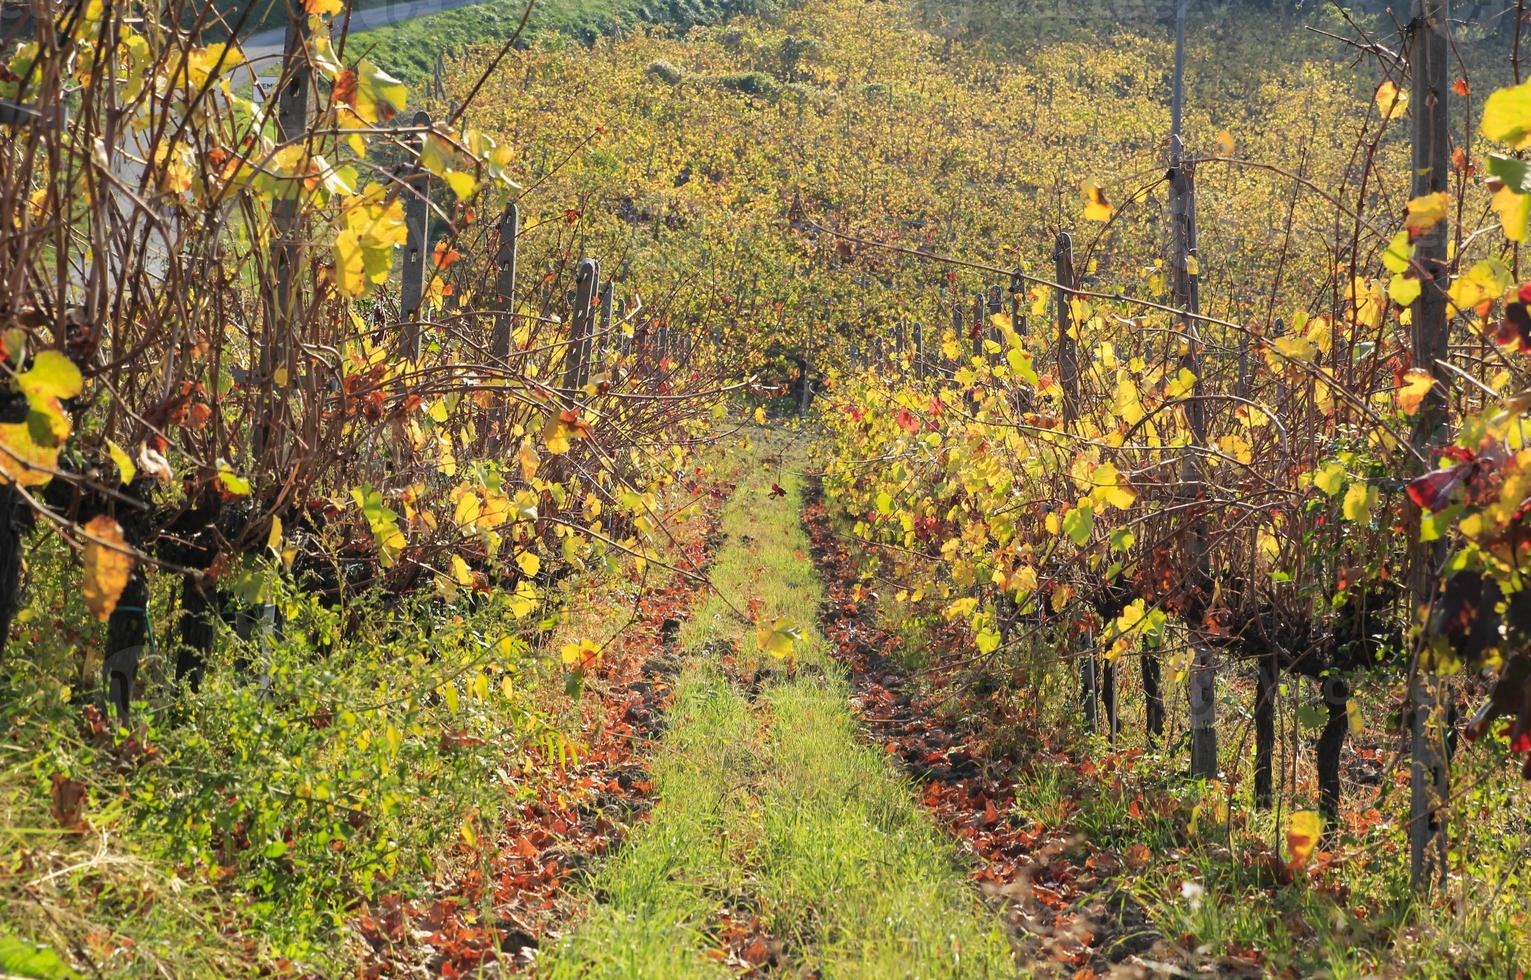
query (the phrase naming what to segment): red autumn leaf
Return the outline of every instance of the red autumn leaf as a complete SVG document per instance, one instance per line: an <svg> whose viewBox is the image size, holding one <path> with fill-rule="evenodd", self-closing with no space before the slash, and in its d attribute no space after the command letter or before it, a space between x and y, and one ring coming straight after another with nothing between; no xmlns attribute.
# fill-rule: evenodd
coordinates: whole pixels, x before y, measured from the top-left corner
<svg viewBox="0 0 1531 980"><path fill-rule="evenodd" d="M1531 351L1531 310L1527 309L1531 301L1531 282L1520 286L1516 294L1516 299L1506 304L1504 319L1496 333L1496 339L1499 344L1524 352Z"/></svg>
<svg viewBox="0 0 1531 980"><path fill-rule="evenodd" d="M1427 473L1409 482L1406 486L1407 495L1419 507L1432 513L1437 513L1450 505L1453 492L1472 468L1471 463L1463 463Z"/></svg>

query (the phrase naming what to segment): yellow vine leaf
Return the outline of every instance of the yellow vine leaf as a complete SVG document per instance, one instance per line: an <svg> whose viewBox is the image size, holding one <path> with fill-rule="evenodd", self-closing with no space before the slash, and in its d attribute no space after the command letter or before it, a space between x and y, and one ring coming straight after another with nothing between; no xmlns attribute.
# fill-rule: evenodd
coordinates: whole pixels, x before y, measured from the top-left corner
<svg viewBox="0 0 1531 980"><path fill-rule="evenodd" d="M1508 269L1503 263L1493 259L1487 259L1477 263L1465 273L1457 277L1452 283L1448 293L1450 304L1456 309L1452 312L1471 312L1481 317L1487 317L1494 301L1511 285L1512 279Z"/></svg>
<svg viewBox="0 0 1531 980"><path fill-rule="evenodd" d="M1332 497L1338 494L1343 484L1345 473L1345 468L1343 464L1336 461L1328 464L1314 474L1313 482L1316 487L1327 495Z"/></svg>
<svg viewBox="0 0 1531 980"><path fill-rule="evenodd" d="M1136 494L1113 463L1105 463L1095 469L1090 478L1094 488L1091 494L1093 498L1121 511L1130 508L1136 499Z"/></svg>
<svg viewBox="0 0 1531 980"><path fill-rule="evenodd" d="M363 121L373 124L388 121L406 106L407 88L402 82L383 71L370 61L363 59L354 69L344 72L335 84L335 100L351 107Z"/></svg>
<svg viewBox="0 0 1531 980"><path fill-rule="evenodd" d="M802 629L783 616L770 624L757 624L757 646L761 651L779 659L785 659L792 654L796 643L802 640Z"/></svg>
<svg viewBox="0 0 1531 980"><path fill-rule="evenodd" d="M61 443L42 444L35 440L28 423L0 423L0 484L16 483L28 488L46 485L52 478L52 470L56 469Z"/></svg>
<svg viewBox="0 0 1531 980"><path fill-rule="evenodd" d="M515 590L508 598L509 609L514 617L518 619L526 617L536 610L540 603L540 596L534 584L529 580L523 580L518 582Z"/></svg>
<svg viewBox="0 0 1531 980"><path fill-rule="evenodd" d="M464 559L457 555L453 555L451 559L452 577L460 585L466 587L472 586L474 582L472 571Z"/></svg>
<svg viewBox="0 0 1531 980"><path fill-rule="evenodd" d="M1498 215L1505 237L1514 243L1525 244L1531 236L1531 194L1519 194L1507 186L1495 192L1491 200L1491 208Z"/></svg>
<svg viewBox="0 0 1531 980"><path fill-rule="evenodd" d="M77 367L61 352L49 350L37 354L31 368L16 377L15 386L25 395L29 410L26 421L0 424L0 484L15 482L24 487L45 486L51 479L64 441L72 431L72 423L61 401L78 396L83 391L83 380Z"/></svg>
<svg viewBox="0 0 1531 980"><path fill-rule="evenodd" d="M1436 226L1448 216L1450 202L1449 195L1445 192L1436 192L1409 200L1407 206L1406 229L1416 237Z"/></svg>
<svg viewBox="0 0 1531 980"><path fill-rule="evenodd" d="M27 398L31 410L46 413L54 423L54 432L61 438L69 433L69 425L60 400L77 397L83 391L83 381L80 371L68 357L59 351L47 350L38 354L29 370L16 377L17 386Z"/></svg>
<svg viewBox="0 0 1531 980"><path fill-rule="evenodd" d="M1362 482L1355 482L1348 487L1342 503L1342 511L1345 519L1358 524L1370 524L1372 517L1372 509L1377 501L1378 494L1377 489Z"/></svg>
<svg viewBox="0 0 1531 980"><path fill-rule="evenodd" d="M107 439L106 444L109 456L117 468L120 483L125 486L131 484L137 473L137 468L128 454L117 443Z"/></svg>
<svg viewBox="0 0 1531 980"><path fill-rule="evenodd" d="M1509 144L1512 149L1517 151L1531 148L1531 81L1516 86L1500 89L1489 96L1485 104L1481 127L1482 134L1490 140Z"/></svg>
<svg viewBox="0 0 1531 980"><path fill-rule="evenodd" d="M105 622L115 608L130 578L136 560L123 535L122 530L117 521L106 515L97 515L84 525L86 538L82 556L84 568L84 596L87 607L98 621Z"/></svg>
<svg viewBox="0 0 1531 980"><path fill-rule="evenodd" d="M232 470L225 465L219 469L217 476L221 485L226 492L233 496L248 496L252 491L252 487L248 480L235 474Z"/></svg>
<svg viewBox="0 0 1531 980"><path fill-rule="evenodd" d="M1402 274L1396 274L1391 278L1388 288L1388 296L1398 307L1410 307L1422 293L1422 282L1418 278Z"/></svg>
<svg viewBox="0 0 1531 980"><path fill-rule="evenodd" d="M1220 437L1217 441L1217 447L1220 452L1241 464L1249 465L1253 460L1252 446L1243 437L1237 434L1231 434Z"/></svg>
<svg viewBox="0 0 1531 980"><path fill-rule="evenodd" d="M565 644L561 649L560 654L562 662L568 667L584 667L593 663L600 657L601 649L589 640L582 640L575 643Z"/></svg>
<svg viewBox="0 0 1531 980"><path fill-rule="evenodd" d="M523 480L530 482L536 474L540 463L540 458L530 444L523 443L518 454L518 460Z"/></svg>

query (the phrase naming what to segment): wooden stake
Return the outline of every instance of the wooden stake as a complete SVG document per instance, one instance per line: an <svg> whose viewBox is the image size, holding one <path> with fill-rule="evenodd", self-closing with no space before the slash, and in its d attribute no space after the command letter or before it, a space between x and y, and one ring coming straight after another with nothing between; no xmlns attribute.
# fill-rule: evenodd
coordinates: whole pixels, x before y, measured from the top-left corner
<svg viewBox="0 0 1531 980"><path fill-rule="evenodd" d="M400 356L410 361L419 360L422 347L421 317L426 257L428 252L429 212L428 208L429 176L421 167L417 159L408 182L405 204L405 219L407 236L401 287L400 314ZM421 130L416 139L417 151L423 151L426 134L431 125L431 116L422 110L414 116L413 125Z"/></svg>
<svg viewBox="0 0 1531 980"><path fill-rule="evenodd" d="M498 250L496 259L498 270L494 288L495 322L491 345L491 355L503 365L509 359L512 349L515 320L514 312L519 228L519 208L515 202L510 202L502 214L498 227L499 235Z"/></svg>
<svg viewBox="0 0 1531 980"><path fill-rule="evenodd" d="M275 296L265 319L267 335L259 356L258 379L264 390L269 390L272 401L259 407L261 420L252 433L252 455L258 461L277 440L281 422L285 415L282 389L293 382L293 332L301 317L302 289L298 278L303 252L298 196L286 194L273 206ZM288 0L288 20L284 42L282 77L285 82L277 97L277 132L284 144L303 139L308 129L311 80L307 51L311 31L309 17L299 2Z"/></svg>
<svg viewBox="0 0 1531 980"><path fill-rule="evenodd" d="M595 309L594 302L599 280L599 264L595 259L586 258L580 261L576 275L576 291L573 311L570 322L570 334L565 353L565 368L562 386L567 406L573 407L577 402L581 392L588 380L591 338Z"/></svg>
<svg viewBox="0 0 1531 980"><path fill-rule="evenodd" d="M1449 781L1443 736L1445 699L1441 695L1442 681L1422 655L1425 646L1419 642L1409 681L1412 743L1410 829L1411 885L1423 894L1445 882L1448 844L1444 811ZM1413 198L1449 190L1448 75L1449 42L1445 0L1416 0L1409 60L1412 73L1411 110L1413 121ZM1440 222L1416 240L1416 261L1429 277L1412 309L1412 362L1416 367L1430 371L1437 381L1420 405L1410 442L1426 461L1420 469L1427 469L1436 449L1445 441L1447 426L1444 367L1448 337L1446 290L1448 283L1447 222ZM1434 600L1443 552L1438 543L1418 543L1418 518L1413 519L1413 542L1409 574L1411 602L1419 623Z"/></svg>
<svg viewBox="0 0 1531 980"><path fill-rule="evenodd" d="M1187 314L1179 318L1184 347L1179 366L1196 376L1198 387L1204 383L1199 338L1199 286L1196 261L1196 238L1193 172L1184 164L1182 131L1186 21L1188 0L1178 0L1176 11L1175 71L1172 98L1172 132L1170 142L1171 277L1175 305ZM1194 654L1187 686L1191 713L1191 771L1194 776L1211 779L1218 775L1215 689L1218 664L1212 647L1193 638ZM1203 494L1202 468L1198 450L1206 444L1205 402L1194 397L1183 405L1189 434L1196 449L1182 454L1182 493L1190 500L1198 500ZM1187 527L1188 591L1198 598L1210 595L1205 521L1201 517L1193 514Z"/></svg>

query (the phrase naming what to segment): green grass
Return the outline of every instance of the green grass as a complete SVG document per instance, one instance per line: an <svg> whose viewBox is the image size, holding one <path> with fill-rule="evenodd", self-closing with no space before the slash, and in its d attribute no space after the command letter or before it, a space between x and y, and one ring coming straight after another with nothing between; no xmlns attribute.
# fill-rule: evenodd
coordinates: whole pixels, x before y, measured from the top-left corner
<svg viewBox="0 0 1531 980"><path fill-rule="evenodd" d="M723 972L721 914L758 919L766 935L780 945L780 968L830 977L1007 976L1015 974L1009 942L964 882L954 849L925 818L907 786L882 754L858 740L846 681L812 625L821 595L799 519L801 478L777 438L759 446L761 465L744 467L742 483L723 513L725 540L711 575L717 591L682 629L682 643L692 656L678 683L671 723L654 766L659 803L625 850L593 876L588 887L592 906L584 922L546 964L551 976L707 976ZM771 665L755 648L750 599L763 617L786 616L804 627L793 665ZM759 684L753 700L738 688L741 681ZM770 496L773 481L786 493Z"/></svg>
<svg viewBox="0 0 1531 980"><path fill-rule="evenodd" d="M885 756L859 741L847 703L849 691L840 676L823 679L801 676L767 691L771 723L767 759L768 780L761 807L765 833L759 864L765 870L756 885L772 933L793 949L812 950L808 961L825 976L946 976L983 977L1013 975L1009 946L965 884L951 844L937 834L914 802L908 786L892 772Z"/></svg>
<svg viewBox="0 0 1531 980"><path fill-rule="evenodd" d="M599 899L584 924L547 972L554 977L598 974L612 976L703 976L728 974L704 953L711 944L703 931L716 914L718 897L744 891L744 870L731 851L740 844L733 829L749 826L749 800L738 791L749 782L755 762L753 719L748 706L715 668L692 668L679 679L664 751L654 764L654 782L661 801L632 844L596 876L592 886Z"/></svg>
<svg viewBox="0 0 1531 980"><path fill-rule="evenodd" d="M449 62L477 46L500 45L515 35L525 10L525 0L492 0L486 3L464 7L358 34L348 43L348 50L368 57L403 80L415 84L432 77L438 51L446 53ZM667 28L682 33L698 24L716 24L738 14L760 13L772 6L769 0L542 0L536 3L520 44L538 41L555 43L564 38L588 45L603 36L649 26Z"/></svg>

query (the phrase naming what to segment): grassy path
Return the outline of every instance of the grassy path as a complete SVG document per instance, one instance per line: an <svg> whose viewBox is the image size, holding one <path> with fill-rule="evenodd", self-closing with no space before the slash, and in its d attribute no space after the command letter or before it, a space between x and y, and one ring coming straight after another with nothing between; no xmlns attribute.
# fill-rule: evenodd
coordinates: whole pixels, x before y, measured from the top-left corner
<svg viewBox="0 0 1531 980"><path fill-rule="evenodd" d="M792 448L776 441L757 448L760 465L745 465L739 488L723 512L724 540L711 575L719 591L700 606L680 635L689 661L677 680L668 728L652 770L659 802L624 850L592 877L590 913L562 947L548 952L541 971L556 976L674 977L728 975L753 967L826 976L1006 976L1014 974L1010 944L963 880L953 847L930 824L884 755L857 738L842 669L827 658L825 643L813 627L822 595L799 520L801 482ZM804 627L793 664L778 664L756 651L753 620L785 616ZM772 496L773 481L786 492Z"/></svg>

